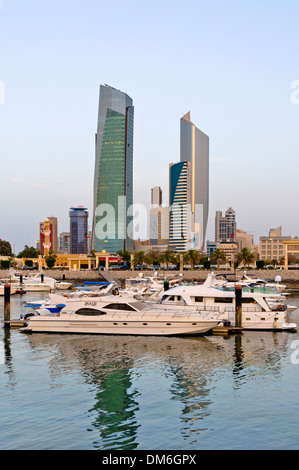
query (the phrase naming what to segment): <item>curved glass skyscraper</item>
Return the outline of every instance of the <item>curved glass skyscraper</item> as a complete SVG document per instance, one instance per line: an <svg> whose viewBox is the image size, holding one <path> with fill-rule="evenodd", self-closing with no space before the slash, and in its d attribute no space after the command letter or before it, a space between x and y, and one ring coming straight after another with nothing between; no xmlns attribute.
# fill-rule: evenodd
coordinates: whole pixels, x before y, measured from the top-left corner
<svg viewBox="0 0 299 470"><path fill-rule="evenodd" d="M101 85L98 118L98 125L96 137L96 152L94 182L94 206L93 215L92 248L97 251L105 250L113 253L126 249L130 251L133 247L133 236L130 223L132 217L128 216L128 209L133 203L133 134L134 112L133 101L128 95L107 85Z"/></svg>

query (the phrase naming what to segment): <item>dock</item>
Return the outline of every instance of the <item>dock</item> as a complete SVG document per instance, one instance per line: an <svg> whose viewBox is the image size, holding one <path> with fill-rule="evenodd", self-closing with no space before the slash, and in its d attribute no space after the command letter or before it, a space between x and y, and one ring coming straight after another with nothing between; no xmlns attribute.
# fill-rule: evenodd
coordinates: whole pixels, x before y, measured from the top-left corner
<svg viewBox="0 0 299 470"><path fill-rule="evenodd" d="M18 319L12 319L14 320L4 321L5 327L10 328L21 328L27 326L27 321Z"/></svg>
<svg viewBox="0 0 299 470"><path fill-rule="evenodd" d="M241 332L242 334L243 328L241 327L223 326L217 326L212 329L212 334L219 335L240 334Z"/></svg>

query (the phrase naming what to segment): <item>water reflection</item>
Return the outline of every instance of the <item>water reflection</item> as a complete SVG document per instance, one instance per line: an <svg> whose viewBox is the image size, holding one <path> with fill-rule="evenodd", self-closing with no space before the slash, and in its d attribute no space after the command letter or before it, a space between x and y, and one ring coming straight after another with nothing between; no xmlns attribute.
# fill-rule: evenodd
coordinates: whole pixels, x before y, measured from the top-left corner
<svg viewBox="0 0 299 470"><path fill-rule="evenodd" d="M198 441L206 431L211 431L211 418L215 424L215 414L220 401L222 391L232 391L237 400L242 390L251 386L263 390L263 385L271 384L282 379L283 361L289 353L290 341L298 337L282 332L245 332L241 335L231 336L213 336L176 338L39 334L25 335L16 330L3 329L4 359L3 370L7 388L20 390L24 385L25 375L28 382L26 398L27 411L42 436L47 425L46 414L42 419L36 411L36 401L47 402L50 392L58 398L56 404L62 436L64 430L70 429L74 420L84 426L85 438L91 448L125 450L142 448L155 449L170 447L170 441L174 449L198 447ZM77 405L80 392L80 412L72 411ZM47 388L39 387L42 379ZM47 446L54 448L50 440ZM69 415L64 411L71 408ZM74 395L67 393L71 389Z"/></svg>
<svg viewBox="0 0 299 470"><path fill-rule="evenodd" d="M151 384L153 395L156 387L162 387L168 398L180 404L180 430L183 440L195 443L200 433L206 430L205 420L210 415L213 402L212 393L218 380L231 374L233 390L238 390L250 380L258 378L279 377L281 357L287 346L287 337L280 333L264 332L244 332L243 334L226 338L215 336L192 338L157 338L100 336L102 337L34 334L26 337L34 356L38 357L46 351L51 351L48 365L53 379L52 387L57 386L58 377L80 371L80 375L86 384L91 386L89 393L93 394L94 405L86 411L90 418L90 427L98 431L98 437L93 439L93 447L101 449L137 449L139 445L139 428L147 424L139 417L154 412L150 403L145 404L143 396L144 391L139 382L152 373L157 383ZM11 353L8 348L7 364L11 371ZM165 421L171 423L175 419L166 412Z"/></svg>
<svg viewBox="0 0 299 470"><path fill-rule="evenodd" d="M13 366L13 358L11 344L11 332L9 328L4 328L3 333L4 331L3 340L3 347L4 361L6 374L8 375L9 379L9 386L12 388L15 382L15 376Z"/></svg>

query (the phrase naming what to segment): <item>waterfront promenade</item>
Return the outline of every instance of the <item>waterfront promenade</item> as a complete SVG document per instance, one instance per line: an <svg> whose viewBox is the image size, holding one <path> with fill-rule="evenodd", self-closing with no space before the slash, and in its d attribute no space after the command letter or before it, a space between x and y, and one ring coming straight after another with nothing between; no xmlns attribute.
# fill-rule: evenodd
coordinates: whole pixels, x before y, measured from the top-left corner
<svg viewBox="0 0 299 470"><path fill-rule="evenodd" d="M87 281L105 281L102 271L86 270L63 270L47 270L43 271L44 275L60 280L64 279L76 283ZM248 275L257 277L263 279L274 281L276 276L281 276L281 282L286 285L289 289L299 289L299 270L245 270ZM180 271L168 270L170 271L162 270L157 271L159 279L176 279L180 278L185 281L198 280L196 281L204 282L207 276L210 271L206 270L184 270L180 275ZM117 270L107 271L122 282L129 278L139 277L141 274L145 277L154 275L154 271L150 270L120 271ZM0 272L0 280L9 277L8 271L2 270ZM229 271L219 270L221 271L213 270L214 274L233 274ZM27 275L36 274L36 271L19 271L23 276ZM243 273L243 270L237 270L236 275L237 279L240 279Z"/></svg>

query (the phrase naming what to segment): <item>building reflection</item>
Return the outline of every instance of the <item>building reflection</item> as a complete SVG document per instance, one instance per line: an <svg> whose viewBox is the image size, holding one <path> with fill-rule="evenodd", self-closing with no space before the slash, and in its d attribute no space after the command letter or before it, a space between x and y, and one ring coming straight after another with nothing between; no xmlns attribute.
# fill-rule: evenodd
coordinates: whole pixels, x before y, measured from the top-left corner
<svg viewBox="0 0 299 470"><path fill-rule="evenodd" d="M243 332L243 334L227 337L210 336L200 337L131 337L111 336L34 334L23 337L29 348L28 362L32 361L46 353L47 358L45 365L50 374L49 387L55 389L67 376L75 389L82 378L87 388L86 406L85 413L89 420L93 440L92 444L95 449L133 450L139 447L140 432L144 432L142 428L150 425L151 415L162 413L161 426L166 424L180 433L184 442L196 442L207 428L207 417L213 413L216 383L225 376L226 384L230 383L233 390L238 390L252 380L272 380L280 377L281 371L281 359L287 352L288 337L281 333L265 332ZM14 361L10 330L5 330L3 339L6 371L11 380L10 386L14 386ZM158 402L161 410L155 408Z"/></svg>

